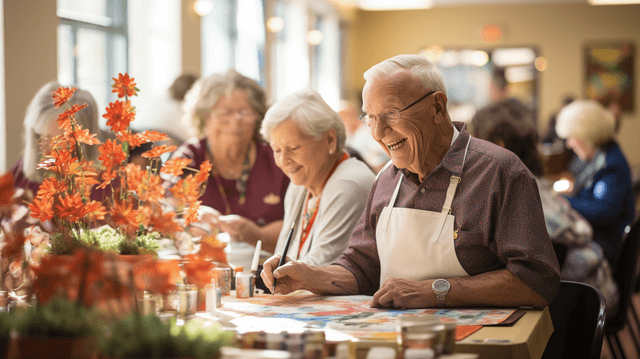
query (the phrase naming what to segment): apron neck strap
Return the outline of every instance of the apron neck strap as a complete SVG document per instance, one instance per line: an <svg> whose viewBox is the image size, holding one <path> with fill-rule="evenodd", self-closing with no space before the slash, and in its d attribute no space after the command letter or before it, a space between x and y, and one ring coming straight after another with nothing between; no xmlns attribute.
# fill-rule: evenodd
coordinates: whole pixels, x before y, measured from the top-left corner
<svg viewBox="0 0 640 359"><path fill-rule="evenodd" d="M462 163L459 175L452 175L450 179L450 183L447 192L445 200L441 213L444 214L451 214L451 207L454 196L455 198L455 193L458 185L461 180L461 175L464 168L465 163L471 136L470 135L466 145Z"/></svg>

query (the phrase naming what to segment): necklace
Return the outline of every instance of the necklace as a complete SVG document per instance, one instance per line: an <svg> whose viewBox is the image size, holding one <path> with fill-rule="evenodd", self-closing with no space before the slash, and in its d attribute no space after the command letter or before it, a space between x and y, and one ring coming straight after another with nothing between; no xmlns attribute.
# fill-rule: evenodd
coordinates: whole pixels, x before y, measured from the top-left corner
<svg viewBox="0 0 640 359"><path fill-rule="evenodd" d="M236 188L239 194L238 204L243 205L246 201L246 192L250 169L250 161L251 145L249 145L242 167L242 172L240 176L236 181ZM225 207L225 215L231 214L231 205L221 180L219 172L213 164L212 166L211 174L217 186ZM214 164L212 153L207 143L208 156L211 163Z"/></svg>

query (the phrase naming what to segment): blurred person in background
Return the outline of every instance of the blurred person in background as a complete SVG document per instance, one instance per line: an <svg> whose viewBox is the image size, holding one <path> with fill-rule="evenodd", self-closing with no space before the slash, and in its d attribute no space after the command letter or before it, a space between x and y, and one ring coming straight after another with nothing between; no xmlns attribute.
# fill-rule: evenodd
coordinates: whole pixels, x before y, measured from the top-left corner
<svg viewBox="0 0 640 359"><path fill-rule="evenodd" d="M291 180L285 196L285 210L284 223L277 242L276 253L282 253L292 222L296 223L291 244L286 255L293 259L312 265L330 265L341 255L348 245L348 239L363 211L374 179L374 174L365 163L355 158L351 158L345 150L346 129L339 114L332 109L315 90L304 90L295 93L275 103L267 112L261 128L261 134L270 144L274 152L276 163Z"/></svg>
<svg viewBox="0 0 640 359"><path fill-rule="evenodd" d="M347 101L341 101L341 110L338 112L345 126L347 135L346 142L347 150L352 149L356 151L375 173L378 173L390 159L388 155L371 136L370 131L359 119L359 112L354 105Z"/></svg>
<svg viewBox="0 0 640 359"><path fill-rule="evenodd" d="M196 130L191 122L185 119L183 110L184 98L187 92L197 80L198 76L188 73L184 73L177 77L165 93L147 100L143 104L138 107L142 110L137 111L136 120L131 123L132 129L139 132L147 130L155 130L166 134L171 140L171 144L179 145L190 138L196 136Z"/></svg>
<svg viewBox="0 0 640 359"><path fill-rule="evenodd" d="M207 159L213 167L201 199L203 205L212 207L216 212L209 220L222 231L229 233L231 239L255 245L258 240L262 240L262 249L273 252L282 224L284 213L284 195L290 181L275 163L272 150L259 135L260 124L267 110L266 95L258 83L238 73L234 69L223 73L216 74L198 80L186 95L184 109L186 118L193 123L200 137L195 137L188 140L172 154L171 158L186 158L194 160L188 167L197 168Z"/></svg>
<svg viewBox="0 0 640 359"><path fill-rule="evenodd" d="M602 247L609 262L615 267L622 245L622 239L626 228L634 218L634 200L630 169L624 155L614 138L615 130L615 119L613 114L595 100L576 100L562 109L557 118L556 131L559 137L566 140L567 147L571 148L584 164L581 171L575 174L571 191L567 198L573 207L590 222L594 231L594 239Z"/></svg>
<svg viewBox="0 0 640 359"><path fill-rule="evenodd" d="M28 105L23 122L24 126L23 139L24 146L21 159L16 162L10 169L14 180L14 188L22 188L30 191L34 197L43 181L44 170L38 170L37 166L41 162L43 153L49 150L50 142L55 136L63 135L64 131L59 126L57 120L59 115L63 113L69 106L87 104L86 107L75 113L75 120L83 128L93 134L97 134L97 138L103 143L106 135L99 129L98 120L98 109L94 98L87 90L77 89L69 100L68 104L56 109L52 97L53 92L61 87L58 82L54 81L46 84L40 88ZM82 144L82 152L86 158L95 164L99 163L98 158L98 146L90 146ZM95 200L102 200L105 190L98 190L93 192L91 198Z"/></svg>
<svg viewBox="0 0 640 359"><path fill-rule="evenodd" d="M612 268L599 244L593 240L593 231L588 221L574 209L564 197L553 190L551 183L543 177L543 165L538 150L538 134L536 129L530 125L529 112L522 110L522 106L514 106L512 101L503 100L479 110L472 118L472 125L476 137L492 142L513 152L518 156L535 177L540 194L547 230L552 241L561 266L561 279L583 282L593 286L601 292L606 300L608 313L614 313L618 300L617 286L612 276Z"/></svg>

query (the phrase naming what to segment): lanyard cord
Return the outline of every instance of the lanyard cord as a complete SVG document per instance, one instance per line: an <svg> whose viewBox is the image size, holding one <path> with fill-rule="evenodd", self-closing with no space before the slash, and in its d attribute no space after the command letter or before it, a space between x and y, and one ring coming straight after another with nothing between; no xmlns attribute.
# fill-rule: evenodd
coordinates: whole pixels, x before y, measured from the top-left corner
<svg viewBox="0 0 640 359"><path fill-rule="evenodd" d="M251 145L247 151L243 164L242 171L240 178L236 180L236 188L239 193L238 204L243 205L246 200L246 191L250 170L250 157ZM231 206L218 172L215 166L212 166L211 174L217 186L225 207L225 215L231 214ZM210 161L213 165L213 156L207 142L207 156L210 157Z"/></svg>

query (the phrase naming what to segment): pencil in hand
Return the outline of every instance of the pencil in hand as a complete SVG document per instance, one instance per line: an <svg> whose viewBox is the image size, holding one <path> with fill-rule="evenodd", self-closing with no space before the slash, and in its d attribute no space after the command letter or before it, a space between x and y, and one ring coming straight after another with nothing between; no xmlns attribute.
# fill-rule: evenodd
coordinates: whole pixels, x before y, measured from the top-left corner
<svg viewBox="0 0 640 359"><path fill-rule="evenodd" d="M275 268L273 272L286 263L286 255L290 246L293 234L295 224L295 220L293 223L292 221L291 227L288 233L283 251L277 267ZM272 294L275 294L275 289L277 284L277 280L274 275L273 285L271 290Z"/></svg>

